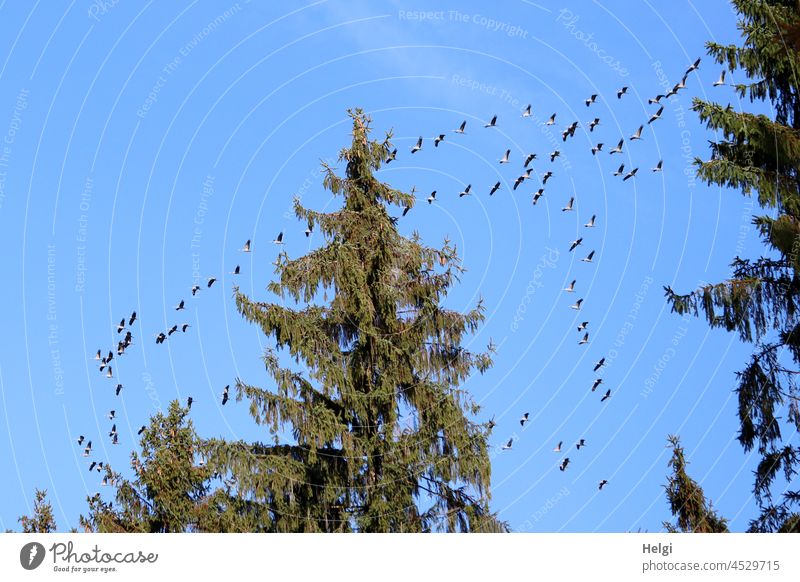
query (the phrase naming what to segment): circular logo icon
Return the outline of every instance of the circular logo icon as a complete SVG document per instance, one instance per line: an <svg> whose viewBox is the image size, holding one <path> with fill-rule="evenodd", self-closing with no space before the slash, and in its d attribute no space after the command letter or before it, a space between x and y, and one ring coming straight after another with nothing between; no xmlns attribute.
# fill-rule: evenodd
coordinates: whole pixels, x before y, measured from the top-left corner
<svg viewBox="0 0 800 582"><path fill-rule="evenodd" d="M23 568L27 570L33 570L40 566L44 559L46 554L44 546L37 542L30 542L23 546L20 552L20 562Z"/></svg>

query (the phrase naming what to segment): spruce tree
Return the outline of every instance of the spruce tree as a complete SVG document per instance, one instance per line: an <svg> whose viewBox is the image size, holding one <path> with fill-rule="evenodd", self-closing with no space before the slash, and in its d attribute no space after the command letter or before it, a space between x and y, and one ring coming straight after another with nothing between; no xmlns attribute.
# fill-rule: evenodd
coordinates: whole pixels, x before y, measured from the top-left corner
<svg viewBox="0 0 800 582"><path fill-rule="evenodd" d="M197 454L198 438L188 417L188 410L173 400L166 414L160 412L153 416L141 437L141 456L134 451L131 455L131 465L134 475L132 480L124 479L121 474L105 466L105 483L116 488L115 501L105 502L99 493L89 498L89 516L79 518L83 530L102 533L144 533L208 531L218 531L210 490L211 474L208 468L199 464Z"/></svg>
<svg viewBox="0 0 800 582"><path fill-rule="evenodd" d="M487 442L490 427L472 420L480 409L461 386L474 369L483 372L491 364L490 351L473 353L461 345L484 319L482 302L464 314L441 306L443 299L462 271L455 248L446 240L441 248L425 247L416 233L409 238L400 235L389 207L412 208L415 196L392 188L374 176L391 150L391 132L381 141L370 141L370 119L360 110L348 111L353 121L352 146L341 151L338 161L345 164L344 177L323 163L323 187L344 200L341 209L327 213L310 210L294 199L296 217L324 238L323 246L293 260L283 251L275 262L277 279L267 287L277 301L260 301L235 289L235 303L243 318L276 342L262 356L271 384L263 388L240 379L236 382L236 401L247 400L251 417L266 433L258 442L206 440L202 447L209 468L232 484L214 495L220 527L228 531L304 532L495 532L507 529L489 510L490 465Z"/></svg>
<svg viewBox="0 0 800 582"><path fill-rule="evenodd" d="M46 490L42 490L36 489L33 512L33 516L23 516L18 519L22 527L23 533L50 533L56 531L56 525L51 504L47 499L47 495Z"/></svg>
<svg viewBox="0 0 800 582"><path fill-rule="evenodd" d="M712 143L710 160L696 160L698 176L705 182L737 189L746 195L756 194L763 215L752 217L766 248L761 258L734 258L731 278L682 295L666 287L667 298L676 313L703 314L710 326L738 333L741 340L755 344L752 356L738 375L739 440L745 451L757 450L760 456L753 489L761 514L750 523L750 531L777 531L787 523L800 500L795 478L800 457L800 448L791 444L789 437L800 428L800 398L795 379L800 370L800 276L800 175L800 96L798 40L800 36L800 5L796 0L733 0L733 4L740 17L738 24L742 37L741 46L707 43L708 53L731 72L737 71L742 82L733 87L740 98L771 103L775 117L735 110L730 106L694 98L694 107L703 123L720 137ZM777 476L782 476L784 483L776 483Z"/></svg>
<svg viewBox="0 0 800 582"><path fill-rule="evenodd" d="M683 449L677 436L668 437L673 452L669 464L673 471L665 487L670 508L676 523L664 522L663 526L668 532L699 533L728 533L727 520L718 516L713 510L710 502L707 502L702 488L686 473L686 462Z"/></svg>

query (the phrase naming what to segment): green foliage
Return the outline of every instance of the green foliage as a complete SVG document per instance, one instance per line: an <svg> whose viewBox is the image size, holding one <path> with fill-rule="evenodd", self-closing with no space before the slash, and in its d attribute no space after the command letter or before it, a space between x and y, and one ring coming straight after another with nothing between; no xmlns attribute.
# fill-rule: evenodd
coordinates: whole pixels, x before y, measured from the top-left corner
<svg viewBox="0 0 800 582"><path fill-rule="evenodd" d="M50 533L56 531L56 525L51 504L47 499L47 495L46 490L42 490L36 489L35 494L33 516L23 516L18 519L22 527L23 533Z"/></svg>
<svg viewBox="0 0 800 582"><path fill-rule="evenodd" d="M199 466L195 461L198 440L191 421L187 419L188 409L182 407L173 400L166 415L159 413L155 415L141 437L141 456L134 451L131 455L131 464L135 476L133 480L127 480L107 466L105 480L116 487L116 503L103 501L99 494L89 497L89 516L79 519L84 530L103 533L124 532L130 533L137 532L150 533L163 532L216 531L208 525L214 512L209 510L210 505L208 484L211 474L207 467Z"/></svg>
<svg viewBox="0 0 800 582"><path fill-rule="evenodd" d="M390 133L381 142L369 140L369 118L359 110L350 112L353 122L353 145L340 153L339 161L346 164L344 177L325 164L323 186L344 199L341 209L323 214L294 203L296 217L324 237L325 245L293 260L282 252L275 263L277 279L267 287L281 303L258 301L236 290L235 299L240 315L276 341L276 348L265 350L264 365L275 386L265 389L238 379L236 401L246 400L255 423L270 431L264 442L230 442L210 438L201 445L209 467L235 484L217 498L221 522L233 531L344 532L504 531L506 527L488 510L490 471L487 444L488 428L469 419L480 409L460 386L473 370L484 371L491 363L490 353L471 353L460 344L484 320L482 303L464 314L443 308L440 303L462 270L454 247L446 240L441 248L425 247L416 235L408 239L399 234L388 206L412 207L415 197L394 189L374 177L391 148ZM283 367L288 357L305 371Z"/></svg>
<svg viewBox="0 0 800 582"><path fill-rule="evenodd" d="M707 285L689 294L678 294L667 286L666 294L674 312L704 315L710 326L736 332L743 341L755 344L753 355L743 370L738 373L739 441L747 452L756 446L761 458L756 472L753 490L762 512L750 525L751 531L777 531L791 516L791 507L798 502L797 492L788 489L774 500L771 488L779 474L791 485L797 471L800 449L784 440L783 433L800 430L800 396L795 381L800 365L800 331L798 313L800 298L800 154L800 87L797 74L800 57L800 4L794 0L733 0L740 17L741 46L707 43L708 53L730 71L739 71L747 81L734 87L739 96L753 101L768 101L774 108L775 118L736 111L730 106L694 99L694 108L703 122L720 137L712 143L710 160L696 160L698 176L707 183L734 188L746 195L757 194L759 206L771 214L753 217L768 254L755 260L734 258L732 277L720 283Z"/></svg>
<svg viewBox="0 0 800 582"><path fill-rule="evenodd" d="M719 517L713 510L710 502L706 501L702 488L686 472L687 463L684 456L684 451L677 436L668 436L673 453L669 464L673 472L668 478L668 482L665 488L672 515L676 518L676 523L664 522L664 526L669 532L700 533L728 533L727 519Z"/></svg>

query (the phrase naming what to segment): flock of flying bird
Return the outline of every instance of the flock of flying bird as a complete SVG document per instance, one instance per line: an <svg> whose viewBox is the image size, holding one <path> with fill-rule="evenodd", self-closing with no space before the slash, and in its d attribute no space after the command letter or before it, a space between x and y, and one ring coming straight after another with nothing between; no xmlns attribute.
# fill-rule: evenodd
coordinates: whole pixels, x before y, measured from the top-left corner
<svg viewBox="0 0 800 582"><path fill-rule="evenodd" d="M125 333L117 343L116 350L110 350L104 357L102 349L97 349L93 359L99 363L98 368L100 373L105 372L105 377L109 379L115 378L111 362L115 359L115 351L117 360L125 354L127 349L133 344L133 325L138 319L137 312L133 311L127 319L123 317L116 326L116 331L118 335ZM162 331L155 334L155 343L160 345L179 330L184 334L191 327L189 323L172 324L166 332ZM79 435L77 442L79 447L83 446L83 457L89 457L92 452L92 440L88 440L84 435ZM119 444L119 435L117 430L116 423L113 423L108 435L113 445ZM102 472L107 464L101 461L91 461L89 465L89 471ZM223 406L228 402L230 385L225 385L221 397L221 402ZM194 298L203 287L196 283L189 290ZM185 299L181 299L175 307L175 311L183 311L186 307ZM217 277L211 276L206 279L206 288L210 288L217 281ZM116 410L111 408L106 417L112 422L116 417ZM241 251L247 253L251 252L251 241L247 240ZM117 383L114 390L115 396L119 396L123 389L122 383ZM272 242L278 245L283 245L283 231ZM240 265L236 265L231 275L239 275L241 271ZM187 399L187 408L191 409L194 400L190 395ZM147 428L143 424L136 433L140 436ZM102 485L114 484L103 478ZM307 229L306 236L311 233Z"/></svg>
<svg viewBox="0 0 800 582"><path fill-rule="evenodd" d="M645 125L650 125L661 118L665 107L664 102L685 88L688 75L699 68L701 59L697 58L688 68L680 81L664 94L660 94L647 100L649 105L658 105L658 109L627 138L628 142L641 141ZM534 152L523 155L522 173L514 180L512 190L516 191L526 180L532 179L533 168L529 166L538 157ZM532 204L536 205L544 194L547 181L553 177L553 170L548 170L540 176L541 187L533 194ZM635 167L626 171L624 162L612 174L616 177L621 176L624 182L636 177L639 168ZM579 335L578 345L585 345L589 343L588 321L582 321L577 327ZM563 129L561 135L562 143L574 136L580 121L574 121ZM627 140L622 136L614 147L608 150L609 155L622 154ZM411 155L423 150L425 140L421 135L410 149ZM497 161L501 164L510 164L512 151L509 147ZM585 242L581 236L569 243L569 253L573 252ZM593 372L597 375L606 364L605 356L594 363ZM602 123L599 117L595 117L587 124L590 134ZM574 195L561 209L562 213L574 211L575 198ZM433 140L434 147L438 148L446 139L446 133L439 133ZM482 126L488 129L498 127L498 115L494 116ZM571 461L569 456L564 456L558 466L560 471L565 472ZM463 120L453 133L462 135L466 133L467 121ZM603 151L605 143L599 142L590 149L593 156ZM529 103L522 111L522 118L533 118L532 107ZM491 197L502 188L502 181L497 181L488 191ZM596 226L597 215L593 214L583 226L588 229ZM577 279L573 279L563 291L569 293L576 292ZM586 107L591 107L596 101L598 94L593 94L583 101ZM529 421L530 412L524 412L518 421L523 428ZM590 391L595 392L604 381L602 377L596 377ZM623 86L616 93L617 100L628 94L629 87ZM562 154L558 148L548 155L551 164ZM595 251L591 250L580 262L593 263ZM725 70L713 84L714 88L725 84ZM609 387L600 398L600 402L607 402L613 393ZM553 113L543 125L555 126L557 113ZM389 163L396 159L398 150L394 148L384 162ZM472 194L471 182L458 195L462 197ZM584 299L580 298L570 307L577 311L581 310ZM501 446L501 450L512 450L514 437ZM651 171L660 173L663 169L663 160L659 160ZM426 200L431 205L437 198L437 191L433 190ZM576 444L576 450L580 450L588 444L582 437ZM561 453L564 442L560 440L552 451ZM602 490L608 483L607 478L598 482L598 489ZM489 423L490 429L496 425L492 419ZM410 208L406 208L403 213L404 217Z"/></svg>
<svg viewBox="0 0 800 582"><path fill-rule="evenodd" d="M681 80L666 93L648 99L648 104L660 105L645 123L649 125L661 118L664 108L662 101L668 99L686 87L686 81L689 74L698 69L701 61L699 57L685 72ZM116 352L118 358L122 356L133 341L132 327L138 316L134 310L126 321L124 317L116 327L117 334L126 333L118 342ZM513 182L512 190L516 191L526 180L532 179L533 168L529 166L538 156L534 153L528 153L524 157L522 172ZM94 358L99 362L99 372L106 371L106 378L114 378L111 362L115 358L113 349L104 357L103 350L98 349ZM156 334L156 344L162 344L179 330L185 334L191 325L183 323L172 325L167 331ZM533 194L532 202L535 206L544 194L545 186L554 173L550 169L540 176L541 187ZM621 164L612 174L621 177L623 182L636 177L639 167L625 171L625 165ZM578 334L582 332L577 345L585 345L589 343L588 321L583 321L577 327ZM574 121L561 132L562 142L573 136L579 125L579 121ZM77 440L79 446L86 442L83 457L90 457L93 442L81 435ZM609 152L609 155L622 154L626 140L623 136ZM629 142L641 140L645 124L641 124L629 138ZM422 150L425 140L421 135L409 151L414 154ZM569 253L574 251L585 242L582 236L569 243ZM606 365L606 358L602 357L593 365L593 371L596 375ZM558 466L560 471L565 472L571 462L570 456L564 456ZM506 149L498 164L510 164L512 149ZM118 444L118 433L115 423L108 434L113 444ZM590 134L602 122L596 116L587 124ZM574 212L575 197L571 197L561 212ZM387 164L396 159L399 150L395 148L388 152L385 160ZM600 141L590 149L593 156L603 151L604 143ZM446 134L442 133L435 136L433 143L436 149L445 140ZM573 279L563 291L569 293L576 292L577 279ZM530 412L524 412L518 421L523 428L529 422ZM502 188L502 181L497 181L488 192L491 197ZM494 115L483 128L497 128L498 116ZM602 377L596 377L590 390L594 393L604 381ZM225 386L221 398L222 406L229 401L229 386ZM587 228L595 227L598 215L594 214L583 226ZM547 156L552 164L562 153L557 148ZM463 197L472 194L472 184L467 184L458 196ZM88 469L101 471L105 463L92 461ZM593 94L584 101L586 108L593 105L599 95ZM713 84L714 88L725 84L725 70ZM596 251L592 250L580 261L591 264ZM466 119L452 133L466 134ZM532 106L528 105L522 112L523 119L532 117ZM600 398L600 402L606 402L613 393L609 387ZM587 446L586 438L580 438L575 446L578 451ZM629 87L623 86L616 93L618 100L627 94ZM545 123L546 127L555 125L557 114L553 113ZM570 307L577 311L581 310L584 299L580 298ZM501 450L512 450L514 437L501 446ZM437 191L433 190L426 200L431 205L436 199ZM664 161L660 159L651 172L661 172ZM193 298L201 289L201 285L195 284L190 288ZM175 307L176 312L186 309L183 298ZM247 240L241 251L249 253L251 249L251 241ZM272 242L283 246L283 231ZM217 279L212 276L207 279L206 287L210 289ZM560 440L553 451L561 454L564 442ZM608 484L608 480L602 478L597 486L600 491ZM119 396L124 386L117 382L114 395ZM116 412L112 408L107 416L112 422L115 418ZM239 275L241 270L238 264L230 274ZM191 408L193 398L187 397L187 407ZM488 428L494 428L495 422L491 419ZM410 206L403 210L403 217L409 212ZM147 427L142 426L137 433L142 434ZM307 238L311 233L310 228L305 231Z"/></svg>

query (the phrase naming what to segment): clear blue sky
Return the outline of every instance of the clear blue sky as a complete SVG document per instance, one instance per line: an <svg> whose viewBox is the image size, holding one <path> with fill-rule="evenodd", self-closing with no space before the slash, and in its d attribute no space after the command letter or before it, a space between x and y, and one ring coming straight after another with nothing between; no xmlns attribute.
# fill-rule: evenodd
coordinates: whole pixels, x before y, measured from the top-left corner
<svg viewBox="0 0 800 582"><path fill-rule="evenodd" d="M706 40L736 41L735 16L726 2L468 2L82 2L0 2L0 240L2 255L0 381L0 528L17 528L16 517L30 510L34 487L48 489L60 528L75 526L86 496L103 489L74 440L82 433L94 442L93 458L125 469L139 426L175 397L194 397L192 416L201 435L259 439L243 404L220 407L219 393L237 377L269 387L259 356L266 344L262 333L242 321L232 302L233 269L239 262L241 288L264 300L276 251L272 238L284 229L287 253L297 257L322 241L306 237L290 211L294 194L313 209L335 208L339 203L320 186L319 161L334 158L350 138L345 109L359 106L371 113L377 137L393 126L399 156L380 175L397 188L416 186L422 198L399 226L436 246L447 235L457 244L468 271L446 302L465 311L482 295L487 305L487 322L468 345L477 350L491 339L499 346L494 368L466 385L498 425L493 436L493 508L518 531L658 531L668 512L663 490L668 468L667 434L680 433L696 480L739 531L755 513L750 493L753 462L736 443L734 375L748 352L733 336L669 313L662 286L685 290L726 277L733 256L757 256L761 249L749 219L755 208L740 193L706 187L692 178L691 158L707 156L708 135L688 108L694 94L737 103L729 87L711 87L721 68L704 55ZM622 137L629 137L658 108L645 101L673 84L699 55L704 61L639 142L626 142L622 156L606 153ZM117 345L116 323L136 309L135 344L114 367L115 381L97 372L93 353ZM537 153L532 180L511 193L527 152ZM171 324L187 322L193 327L158 347L152 338ZM593 362L608 356L602 389L592 394ZM623 182L611 174L621 162L640 169L637 178ZM116 408L120 445L110 445L107 411ZM530 200L546 170L554 171L539 205ZM192 298L189 287L213 274L220 281ZM564 473L552 448L560 440L572 462ZM589 320L589 346L578 346L577 324ZM575 119L581 123L574 136L563 144L559 133ZM420 134L426 138L422 152L408 151ZM470 182L475 196L459 199L458 193ZM246 239L254 240L251 255L238 252ZM590 134L586 123L596 115L602 123ZM604 141L606 150L592 157L590 146ZM532 421L521 430L518 419L527 410ZM582 236L583 245L569 254L569 242ZM487 192L498 179L503 188L490 199ZM577 298L585 298L580 313L568 308ZM546 155L557 147L563 154L552 164ZM450 132L468 119L466 136ZM600 404L603 388L612 388L612 399ZM447 136L438 149L431 141L438 132ZM560 211L573 195L576 212ZM595 92L598 100L588 109L582 101ZM594 264L577 260L596 249ZM575 295L560 291L577 278ZM112 393L117 380L125 386L120 398ZM596 229L581 226L596 213ZM513 451L498 450L513 435ZM481 127L496 113L497 128ZM621 100L615 94L622 85L631 87ZM554 127L540 125L557 111ZM512 163L497 164L507 148ZM663 158L663 174L649 171ZM529 102L533 118L520 117ZM435 188L437 203L423 200ZM185 298L186 312L173 310Z"/></svg>

